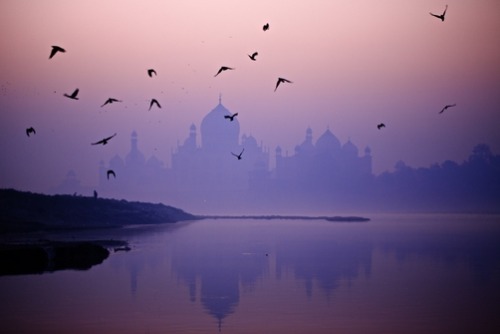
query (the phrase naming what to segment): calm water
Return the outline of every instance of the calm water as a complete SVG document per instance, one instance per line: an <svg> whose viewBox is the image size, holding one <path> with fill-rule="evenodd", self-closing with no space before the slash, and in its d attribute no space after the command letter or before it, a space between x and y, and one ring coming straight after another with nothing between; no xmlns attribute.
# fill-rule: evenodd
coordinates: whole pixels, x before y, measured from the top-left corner
<svg viewBox="0 0 500 334"><path fill-rule="evenodd" d="M500 333L500 216L442 215L389 215L371 217L373 221L366 223L336 223L321 221L207 220L166 226L115 231L110 235L85 235L86 238L121 237L130 240L133 251L112 253L104 263L86 271L64 271L40 275L0 277L0 333L215 333L219 331L229 333Z"/></svg>

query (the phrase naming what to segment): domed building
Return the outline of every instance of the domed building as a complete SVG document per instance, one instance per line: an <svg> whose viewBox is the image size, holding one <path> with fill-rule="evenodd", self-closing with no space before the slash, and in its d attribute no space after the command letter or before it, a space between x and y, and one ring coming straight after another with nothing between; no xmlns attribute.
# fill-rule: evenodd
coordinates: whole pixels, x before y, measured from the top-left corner
<svg viewBox="0 0 500 334"><path fill-rule="evenodd" d="M367 148L364 156L359 156L359 149L349 140L342 145L336 136L328 128L324 133L320 135L316 143L313 143L313 136L311 128L307 128L305 138L303 142L295 147L295 154L291 156L283 156L281 147L276 147L276 167L275 172L276 184L284 189L299 189L302 191L335 191L340 185L347 186L353 184L352 180L365 179L372 174L372 170L371 151Z"/></svg>
<svg viewBox="0 0 500 334"><path fill-rule="evenodd" d="M201 145L202 149L215 153L221 153L238 148L239 144L239 137L240 127L238 119L236 117L231 121L225 118L226 115L231 115L230 111L222 105L221 98L220 96L218 105L207 114L203 119L201 123Z"/></svg>
<svg viewBox="0 0 500 334"><path fill-rule="evenodd" d="M341 145L339 140L338 139L328 128L318 139L316 143L316 147L317 153L322 154L327 154L338 155L341 149Z"/></svg>
<svg viewBox="0 0 500 334"><path fill-rule="evenodd" d="M101 162L99 168L99 193L106 197L125 198L133 200L139 199L144 200L157 201L160 193L164 192L164 185L167 181L167 171L162 162L153 155L147 160L138 147L138 135L136 131L133 131L130 136L130 149L124 159L118 155L114 155L106 166L104 162ZM115 171L115 177L108 178L107 173L108 169Z"/></svg>
<svg viewBox="0 0 500 334"><path fill-rule="evenodd" d="M349 139L342 147L343 154L346 159L353 159L358 157L359 151L358 149Z"/></svg>
<svg viewBox="0 0 500 334"><path fill-rule="evenodd" d="M269 150L252 135L240 134L240 124L237 116L232 119L224 117L235 113L224 106L219 96L218 104L205 115L198 126L194 123L188 126L186 138L178 143L171 153L171 166L167 167L155 156L146 157L139 149L138 135L134 130L130 137L130 150L124 159L117 155L110 159L109 164L101 163L99 167L99 194L121 198L159 201L180 207L192 212L213 213L240 213L252 206L273 211L281 204L283 208L316 205L318 199L337 203L348 194L363 194L372 177L372 162L371 151L368 147L361 152L350 139L343 144L328 127L315 141L312 128L307 127L303 141L296 145L292 154L278 146L275 151L275 168L270 170ZM116 178L107 179L106 173L109 168L116 172Z"/></svg>
<svg viewBox="0 0 500 334"><path fill-rule="evenodd" d="M200 128L201 140L199 145L197 141L197 129L194 124L190 126L188 138L176 148L172 155L172 185L177 189L176 194L188 201L194 201L208 205L215 202L219 204L225 201L229 203L239 197L250 188L249 182L257 182L260 178L269 176L269 155L262 145L258 145L256 139L252 136L243 135L240 142L240 125L237 117L231 120L223 116L235 114L222 104L220 96L218 103L202 120ZM241 153L241 160L235 157Z"/></svg>

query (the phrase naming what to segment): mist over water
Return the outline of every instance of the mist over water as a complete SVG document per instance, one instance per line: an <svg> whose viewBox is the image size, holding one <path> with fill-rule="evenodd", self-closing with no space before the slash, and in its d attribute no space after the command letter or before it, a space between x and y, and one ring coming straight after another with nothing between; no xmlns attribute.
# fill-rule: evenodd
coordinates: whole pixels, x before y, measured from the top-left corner
<svg viewBox="0 0 500 334"><path fill-rule="evenodd" d="M414 168L400 161L395 165L395 170L377 175L373 172L372 162L374 157L369 146L361 150L350 140L342 143L329 128L316 137L312 128L306 128L304 137L296 146L293 153L285 151L278 145L273 151L258 142L252 135L240 134L240 124L238 120L229 121L224 117L232 114L220 101L202 120L199 128L193 123L186 132L185 140L179 143L171 155L172 165L168 166L154 155L146 156L141 150L141 136L135 131L130 134L130 149L125 156L115 155L107 160L101 160L96 171L99 183L93 188L83 186L75 173L71 170L61 184L52 188L50 192L56 194L62 193L88 196L96 189L101 197L167 203L195 213L206 214L332 214L360 212L496 212L500 210L497 204L500 200L500 155L494 154L488 144L479 144L474 147L466 160L460 163L448 160L425 168Z"/></svg>
<svg viewBox="0 0 500 334"><path fill-rule="evenodd" d="M54 195L77 206L34 207L24 202L0 216L1 247L4 254L37 244L36 249L49 273L0 277L0 333L211 333L215 332L242 333L499 333L500 229L500 114L498 108L500 85L500 1L464 0L440 4L433 0L408 1L232 0L106 1L30 1L2 0L0 8L0 187ZM107 254L86 271L54 270L53 241L110 240L127 246ZM230 219L208 219L150 226L152 214L164 206L101 200L105 198L161 203L199 215L231 215ZM321 216L354 215L372 219L366 223L335 223L322 220L280 219L270 220L236 219L244 215ZM52 227L116 225L110 204L120 203L120 215L127 216L125 229L46 232ZM137 212L140 226L129 226L134 206L149 210ZM32 195L6 190L15 198ZM0 208L9 202L0 196Z"/></svg>
<svg viewBox="0 0 500 334"><path fill-rule="evenodd" d="M100 4L48 1L44 5L6 0L0 4L5 51L0 56L0 152L2 156L0 187L39 192L75 192L87 195L96 189L105 196L166 202L196 211L242 211L248 202L260 210L268 210L255 202L265 193L273 194L273 201L291 193L299 199L286 198L283 210L293 209L310 197L312 206L326 196L311 193L308 188L342 189L346 202L351 188L357 194L367 192L364 174L375 176L398 171L399 161L415 170L414 183L432 166L450 161L460 165L468 160L477 144L486 144L494 157L500 153L498 102L499 62L497 2L465 0L448 6L445 22L428 13L442 13L445 7L430 0L408 3L392 0L380 5L369 1L243 1L176 1L136 3L108 0ZM222 106L231 114L238 113L233 122L220 118L229 135L205 134L216 129L207 118L222 93ZM132 151L130 135L135 132L147 168L134 171L126 157ZM308 142L334 159L300 160L293 157L310 154ZM100 168L127 166L108 182ZM477 180L472 179L459 192L456 208L469 201L464 194ZM342 155L356 155L360 163L338 163ZM89 145L116 133L107 145ZM79 182L81 187L60 187L61 182ZM260 190L251 195L239 193L251 186ZM354 197L344 207L368 201ZM50 57L53 45L65 49ZM455 173L454 168L446 168L444 179ZM390 176L377 183L397 183ZM205 152L186 157L193 148ZM292 81L276 86L279 77ZM295 169L305 171L296 182ZM233 68L215 76L222 66ZM162 106L149 108L153 98ZM239 154L244 149L240 162L230 152ZM78 88L77 99L67 98ZM373 197L384 197L386 188ZM31 126L37 134L25 134ZM248 57L258 51L255 61ZM118 102L105 104L111 97ZM277 185L261 181L271 179ZM154 68L156 75L147 75ZM472 174L484 173L476 169Z"/></svg>
<svg viewBox="0 0 500 334"><path fill-rule="evenodd" d="M207 220L131 230L113 231L113 235L129 236L133 251L112 253L108 260L88 271L68 271L49 274L14 277L0 277L0 296L8 307L1 313L2 327L6 331L29 332L35 327L39 333L72 331L77 333L104 332L114 333L161 332L254 332L376 333L385 332L411 333L432 332L494 332L498 327L499 269L500 233L498 216L464 215L377 215L369 223L335 223L320 221ZM103 232L88 232L83 238L104 238Z"/></svg>

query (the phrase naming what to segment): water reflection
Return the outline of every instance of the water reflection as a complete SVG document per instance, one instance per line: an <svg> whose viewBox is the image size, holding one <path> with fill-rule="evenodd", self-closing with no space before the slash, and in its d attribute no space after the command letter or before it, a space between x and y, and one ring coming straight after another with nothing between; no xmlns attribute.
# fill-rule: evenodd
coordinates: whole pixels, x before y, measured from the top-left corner
<svg viewBox="0 0 500 334"><path fill-rule="evenodd" d="M385 235L378 243L380 249L386 253L395 255L399 262L404 263L415 259L428 260L438 264L451 266L465 264L473 274L477 284L489 282L499 273L500 257L500 239L498 218L492 216L479 219L471 218L464 220L464 217L454 217L450 222L450 218L438 218L429 224L418 223L414 225L410 224L398 230L397 237Z"/></svg>
<svg viewBox="0 0 500 334"><path fill-rule="evenodd" d="M311 298L313 282L316 279L319 285L323 290L323 293L328 297L335 288L337 288L342 280L349 282L357 278L361 270L364 273L365 277L369 277L371 269L371 263L373 246L371 242L363 241L347 241L325 240L318 240L312 243L311 240L298 240L294 242L279 242L276 254L277 260L277 277L281 277L284 268L293 268L294 274L296 279L304 280L307 296Z"/></svg>
<svg viewBox="0 0 500 334"><path fill-rule="evenodd" d="M438 227L430 225L411 225L403 220L399 229L375 223L371 226L328 226L324 224L315 225L310 223L259 226L261 222L234 222L228 223L206 222L194 227L184 235L177 235L172 253L172 269L189 288L189 299L194 303L199 300L206 312L216 320L220 329L225 319L236 313L241 297L241 289L252 290L259 280L281 280L289 273L293 273L293 280L303 282L302 286L308 299L313 298L314 286L319 286L318 295L330 300L334 291L343 285L351 286L361 277L370 280L372 271L374 251L379 249L388 256L394 253L400 263L418 261L422 264L431 261L431 266L422 266L421 273L423 280L428 275L432 278L434 267L451 266L450 275L462 264L466 264L480 282L490 281L499 277L500 234L488 233L474 228L470 231L460 230L460 225L455 226ZM456 309L450 305L449 312L464 312L467 308ZM434 278L434 284L447 284L438 279ZM489 292L494 296L498 296L498 289ZM464 290L457 285L454 294ZM421 296L406 297L421 300ZM432 296L426 296L428 301L432 302ZM475 298L464 294L464 298Z"/></svg>
<svg viewBox="0 0 500 334"><path fill-rule="evenodd" d="M335 233L322 223L322 231L314 230L314 223L270 226L263 225L270 223L237 221L228 223L212 222L205 222L193 227L188 233L179 233L175 239L175 246L172 252L172 269L189 288L189 300L196 302L198 285L200 290L200 301L207 313L215 318L220 327L224 319L235 312L240 300L240 288L250 292L257 281L271 275L281 281L284 272L292 270L295 280L304 280L306 294L311 298L313 281L316 280L327 296L340 285L341 280L351 281L357 278L361 270L368 277L371 269L372 243L368 241L350 240L339 240L344 233L340 230ZM270 272L272 266L275 272ZM198 232L193 231L199 228Z"/></svg>
<svg viewBox="0 0 500 334"><path fill-rule="evenodd" d="M196 303L197 295L197 282L199 282L199 300L208 314L215 318L220 330L223 320L234 312L240 300L240 285L250 287L269 270L268 265L268 258L260 245L254 243L255 239L249 234L242 238L241 231L236 233L236 238L231 235L234 231L235 223L230 226L226 226L227 231L217 222L215 228L217 233L205 229L207 222L200 223L200 230L196 232L192 230L188 233L180 233L175 239L175 246L172 252L172 269L177 275L189 288L189 300Z"/></svg>
<svg viewBox="0 0 500 334"><path fill-rule="evenodd" d="M38 333L75 332L137 333L184 332L212 333L216 331L247 333L265 332L280 333L387 333L459 332L465 328L473 332L495 332L500 326L497 315L500 311L500 257L500 220L491 223L452 220L452 225L441 219L389 219L383 218L364 224L341 224L307 221L227 221L207 220L167 227L146 229L136 232L126 231L132 251L112 253L104 263L84 272L63 271L51 274L0 278L0 298L8 307L0 311L0 332L32 332L35 327ZM95 235L101 239L109 236Z"/></svg>

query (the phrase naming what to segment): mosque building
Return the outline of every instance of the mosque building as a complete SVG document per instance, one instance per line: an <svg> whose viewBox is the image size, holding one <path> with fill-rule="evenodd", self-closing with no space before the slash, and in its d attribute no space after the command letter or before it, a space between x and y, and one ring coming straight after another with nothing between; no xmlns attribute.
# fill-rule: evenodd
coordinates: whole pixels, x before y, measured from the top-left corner
<svg viewBox="0 0 500 334"><path fill-rule="evenodd" d="M130 150L127 154L124 159L117 154L111 159L107 167L102 160L99 165L99 187L101 195L111 197L133 199L139 199L157 202L162 196L164 192L163 185L168 181L169 171L157 157L153 155L146 160L144 155L139 149L139 136L134 130L131 135L130 144ZM108 179L107 170L114 170L116 177L110 176L111 180Z"/></svg>
<svg viewBox="0 0 500 334"><path fill-rule="evenodd" d="M359 150L349 139L346 143L342 145L336 136L328 128L313 144L313 136L311 128L307 128L305 138L303 142L295 147L295 153L291 156L283 156L282 149L278 146L275 151L276 157L276 164L275 177L278 183L284 185L299 185L305 188L311 188L318 189L325 188L332 189L347 186L351 187L358 180L364 181L372 175L372 162L371 151L369 147L365 148L363 156L359 156Z"/></svg>
<svg viewBox="0 0 500 334"><path fill-rule="evenodd" d="M190 127L189 135L182 145L178 145L172 156L172 180L178 196L185 196L193 200L197 199L209 205L217 198L222 199L230 204L235 197L242 196L249 187L249 175L260 170L269 171L269 151L257 143L256 139L252 136L242 135L240 140L240 125L236 116L233 121L227 120L224 116L233 114L222 104L220 96L218 105L203 118L200 129L201 139L199 145L197 138L197 128L193 123ZM235 157L241 153L241 161Z"/></svg>
<svg viewBox="0 0 500 334"><path fill-rule="evenodd" d="M294 192L303 193L313 192L326 193L356 187L364 182L372 176L372 161L371 152L368 146L364 151L364 155L360 157L358 148L349 140L343 145L328 128L314 143L312 129L307 129L304 141L296 146L293 155L284 154L279 146L275 150L275 168L270 170L270 152L251 135L240 135L240 125L237 116L231 121L223 116L234 114L225 107L219 96L219 102L202 120L199 129L194 123L189 127L187 138L174 149L171 155L171 167L166 167L154 155L147 159L139 149L139 136L135 131L131 135L130 151L124 159L117 155L112 158L107 165L101 161L99 169L99 188L103 195L121 198L138 198L149 201L166 203L186 209L204 212L226 212L228 207L245 207L248 203L270 202L279 197L284 200ZM116 172L117 178L109 182L106 172L109 168ZM236 158L241 153L241 159Z"/></svg>

